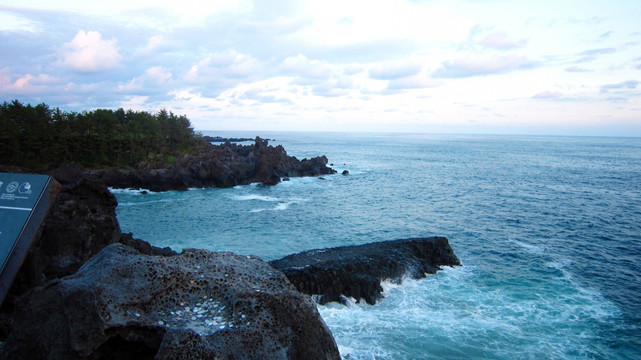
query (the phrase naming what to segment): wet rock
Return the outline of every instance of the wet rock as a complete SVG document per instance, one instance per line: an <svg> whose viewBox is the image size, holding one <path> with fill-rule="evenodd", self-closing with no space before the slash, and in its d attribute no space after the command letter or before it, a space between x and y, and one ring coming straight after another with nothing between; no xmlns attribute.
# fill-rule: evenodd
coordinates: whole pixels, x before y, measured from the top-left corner
<svg viewBox="0 0 641 360"><path fill-rule="evenodd" d="M170 257L145 255L123 244L111 244L90 260L75 274L32 289L17 300L14 329L4 345L0 359L141 359L340 359L336 344L310 298L297 292L284 275L256 257L239 256L231 253L216 253L203 250L188 250Z"/></svg>
<svg viewBox="0 0 641 360"><path fill-rule="evenodd" d="M400 282L405 275L418 279L434 273L442 266L461 265L445 237L431 237L429 238L418 238L379 242L356 246L348 246L329 249L312 250L290 255L278 260L271 261L270 265L283 272L300 292L315 296L320 304L335 301L341 302L341 296L363 299L369 304L373 304L382 297L381 282L385 280Z"/></svg>
<svg viewBox="0 0 641 360"><path fill-rule="evenodd" d="M349 171L347 170L343 170L342 175L348 175L349 173Z"/></svg>

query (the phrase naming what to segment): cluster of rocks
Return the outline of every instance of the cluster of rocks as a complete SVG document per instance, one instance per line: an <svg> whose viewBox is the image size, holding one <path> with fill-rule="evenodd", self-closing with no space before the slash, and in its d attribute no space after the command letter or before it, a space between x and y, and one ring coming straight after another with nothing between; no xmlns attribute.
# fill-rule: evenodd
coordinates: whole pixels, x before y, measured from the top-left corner
<svg viewBox="0 0 641 360"><path fill-rule="evenodd" d="M74 167L60 168L54 175L63 185L45 220L39 237L32 246L0 310L0 359L107 359L339 359L340 355L332 335L320 316L310 294L322 303L353 297L372 304L382 296L381 280L400 281L406 273L417 278L436 271L441 265L460 265L446 238L410 239L304 252L267 263L257 257L190 249L177 253L169 248L160 249L121 231L115 213L117 202L107 186L164 190L200 186L229 186L259 181L273 183L281 177L318 175L333 172L324 156L303 161L287 156L282 146L272 147L258 137L253 146L239 146L228 142L179 159L175 165L167 169L103 170L90 171Z"/></svg>
<svg viewBox="0 0 641 360"><path fill-rule="evenodd" d="M219 145L206 144L193 153L180 156L175 163L165 167L156 167L150 163L141 164L136 169L108 169L86 170L71 166L62 166L49 173L63 183L69 183L81 178L88 178L102 181L108 186L118 188L142 188L154 191L183 190L190 188L215 187L230 187L255 183L261 183L265 185L274 185L280 182L282 178L333 174L337 171L327 166L328 160L326 156L322 156L300 160L293 156L289 156L281 144L275 147L268 144L268 140L256 137L253 145L240 145L228 141Z"/></svg>

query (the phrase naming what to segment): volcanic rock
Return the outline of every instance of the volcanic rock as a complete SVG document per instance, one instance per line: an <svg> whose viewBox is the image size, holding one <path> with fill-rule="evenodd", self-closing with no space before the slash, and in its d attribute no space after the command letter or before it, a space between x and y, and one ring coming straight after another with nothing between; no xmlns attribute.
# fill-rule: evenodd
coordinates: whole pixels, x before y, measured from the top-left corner
<svg viewBox="0 0 641 360"><path fill-rule="evenodd" d="M280 145L275 147L268 145L268 141L257 137L253 145L239 145L228 141L220 145L212 145L208 144L199 149L197 153L184 155L178 158L174 164L167 167L157 168L152 163L142 164L137 168L132 170L104 169L87 171L83 176L103 181L109 186L117 188L142 188L154 191L183 190L190 188L215 187L230 187L258 182L267 185L276 185L282 177L316 176L337 173L334 169L327 167L328 159L324 156L300 160L292 156L288 156L284 148Z"/></svg>
<svg viewBox="0 0 641 360"><path fill-rule="evenodd" d="M445 237L432 237L430 238L418 238L379 242L356 246L349 246L307 251L287 256L281 259L271 261L270 265L283 272L300 292L315 296L320 304L335 301L342 302L344 296L351 297L359 301L363 299L369 304L373 304L382 297L381 281L387 280L400 283L405 275L415 279L424 278L426 273L432 274L441 269L440 266L452 266L461 265Z"/></svg>
<svg viewBox="0 0 641 360"><path fill-rule="evenodd" d="M310 298L297 292L284 275L258 258L203 250L185 250L179 255L166 257L145 255L123 244L111 244L90 260L75 274L32 289L16 301L15 325L0 355L0 359L215 359L339 359L339 354L333 338Z"/></svg>

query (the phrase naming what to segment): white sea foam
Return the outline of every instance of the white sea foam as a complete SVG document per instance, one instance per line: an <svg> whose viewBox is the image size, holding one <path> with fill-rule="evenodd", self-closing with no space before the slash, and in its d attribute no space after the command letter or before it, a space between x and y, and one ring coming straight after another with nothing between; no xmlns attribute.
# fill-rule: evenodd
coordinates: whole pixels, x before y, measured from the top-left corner
<svg viewBox="0 0 641 360"><path fill-rule="evenodd" d="M113 194L117 194L138 195L149 195L158 194L158 192L156 192L146 189L124 189L118 188L108 187L108 190Z"/></svg>
<svg viewBox="0 0 641 360"><path fill-rule="evenodd" d="M520 246L530 253L533 254L541 255L545 252L545 248L544 247L528 244L527 243L516 240L510 240L514 243Z"/></svg>
<svg viewBox="0 0 641 360"><path fill-rule="evenodd" d="M180 199L176 200L176 199L171 200L169 199L159 199L157 200L142 201L128 202L121 202L117 205L120 207L139 206L144 206L156 203L171 203L176 201L180 201Z"/></svg>
<svg viewBox="0 0 641 360"><path fill-rule="evenodd" d="M234 200L243 201L249 201L256 200L260 201L273 202L280 201L280 199L275 197L256 194L237 195L233 194L229 196Z"/></svg>
<svg viewBox="0 0 641 360"><path fill-rule="evenodd" d="M291 204L295 203L293 202L282 202L284 203L279 203L279 204L272 208L259 208L250 210L251 213L256 213L264 211L278 211L287 210Z"/></svg>
<svg viewBox="0 0 641 360"><path fill-rule="evenodd" d="M473 270L460 267L450 268L421 280L405 279L401 285L384 281L385 299L373 306L358 304L347 307L335 304L319 306L319 311L334 334L343 358L348 359L394 359L404 353L395 346L395 342L403 341L408 344L430 343L430 355L437 358L457 357L462 353L472 357L489 358L508 358L516 356L514 351L527 353L531 358L573 358L572 354L590 354L599 335L589 327L593 321L605 321L617 315L615 307L597 293L574 288L573 284L566 282L557 283L558 289L539 289L550 293L523 296L521 290L507 286L489 288L477 286L482 277ZM531 336L533 332L538 334L534 340ZM567 335L581 333L580 337Z"/></svg>

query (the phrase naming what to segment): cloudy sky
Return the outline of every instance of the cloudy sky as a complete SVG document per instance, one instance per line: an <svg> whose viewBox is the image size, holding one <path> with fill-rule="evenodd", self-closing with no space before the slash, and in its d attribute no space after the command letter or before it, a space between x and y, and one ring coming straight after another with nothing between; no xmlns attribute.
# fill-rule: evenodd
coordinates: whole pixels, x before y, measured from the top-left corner
<svg viewBox="0 0 641 360"><path fill-rule="evenodd" d="M472 0L448 1L412 0L232 1L146 0L76 1L0 0L0 101L42 102L68 111L114 108L155 111L162 107L187 116L197 130L281 130L608 135L641 135L641 1L562 1Z"/></svg>

